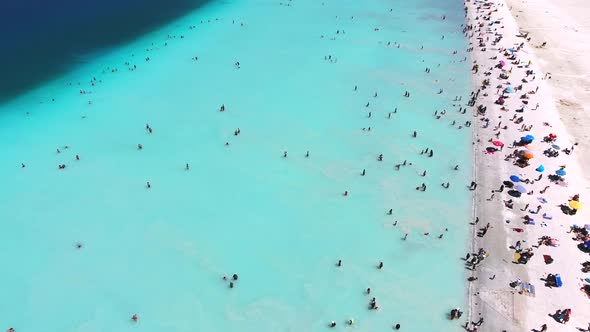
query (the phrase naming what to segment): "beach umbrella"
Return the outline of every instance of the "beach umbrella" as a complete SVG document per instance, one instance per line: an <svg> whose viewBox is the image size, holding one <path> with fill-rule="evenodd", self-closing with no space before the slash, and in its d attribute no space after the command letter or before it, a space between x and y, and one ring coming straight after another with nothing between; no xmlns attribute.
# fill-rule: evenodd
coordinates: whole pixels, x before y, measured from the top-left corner
<svg viewBox="0 0 590 332"><path fill-rule="evenodd" d="M555 260L549 255L543 255L544 260L546 264L550 264Z"/></svg>
<svg viewBox="0 0 590 332"><path fill-rule="evenodd" d="M514 262L519 262L521 257L521 254L517 252L514 255Z"/></svg>
<svg viewBox="0 0 590 332"><path fill-rule="evenodd" d="M525 138L527 141L532 141L536 138L534 136L529 134L530 135L526 135Z"/></svg>
<svg viewBox="0 0 590 332"><path fill-rule="evenodd" d="M500 66L503 66L501 67L505 66L506 62L505 64L505 60L504 62L503 60L499 62Z"/></svg>
<svg viewBox="0 0 590 332"><path fill-rule="evenodd" d="M512 175L511 177L510 175L510 180L514 182L520 182L520 178L518 176L514 175Z"/></svg>
<svg viewBox="0 0 590 332"><path fill-rule="evenodd" d="M514 88L512 86L508 86L508 87L504 89L504 92L509 93L514 93Z"/></svg>
<svg viewBox="0 0 590 332"><path fill-rule="evenodd" d="M572 208L576 210L578 210L582 208L582 204L578 201L571 200L569 203L569 206Z"/></svg>
<svg viewBox="0 0 590 332"><path fill-rule="evenodd" d="M551 147L557 150L560 150L560 146L556 145L552 145Z"/></svg>
<svg viewBox="0 0 590 332"><path fill-rule="evenodd" d="M528 190L521 185L517 185L513 188L516 190L521 193L526 193L527 191Z"/></svg>
<svg viewBox="0 0 590 332"><path fill-rule="evenodd" d="M535 171L542 172L545 170L545 167L542 165L541 165L535 169L537 170Z"/></svg>
<svg viewBox="0 0 590 332"><path fill-rule="evenodd" d="M494 141L491 143L495 146L504 146L504 143L500 141Z"/></svg>
<svg viewBox="0 0 590 332"><path fill-rule="evenodd" d="M555 277L556 285L557 287L561 287L563 286L563 282L561 277L560 274L556 274Z"/></svg>
<svg viewBox="0 0 590 332"><path fill-rule="evenodd" d="M566 171L562 169L560 169L555 172L555 173L560 176L562 176L566 175Z"/></svg>
<svg viewBox="0 0 590 332"><path fill-rule="evenodd" d="M522 156L523 158L528 159L532 159L534 157L532 153L529 151L525 152L524 152Z"/></svg>

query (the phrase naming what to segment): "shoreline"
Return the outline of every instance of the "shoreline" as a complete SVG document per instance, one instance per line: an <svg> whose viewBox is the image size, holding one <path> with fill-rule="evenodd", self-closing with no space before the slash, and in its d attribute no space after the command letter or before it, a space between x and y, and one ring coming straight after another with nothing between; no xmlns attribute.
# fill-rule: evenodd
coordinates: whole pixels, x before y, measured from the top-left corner
<svg viewBox="0 0 590 332"><path fill-rule="evenodd" d="M472 75L473 92L477 91L484 79L489 79L488 96L479 97L472 106L477 125L473 132L474 142L474 178L478 185L473 197L473 216L482 220L478 225L472 225L471 253L476 253L479 248L483 248L490 254L475 271L470 271L468 275L476 280L468 283L468 322L476 322L482 317L484 321L477 331L527 331L545 324L552 330L564 327L547 315L567 306L573 310L570 326L586 328L590 317L583 310L588 300L579 290L581 273L579 266L585 257L566 232L571 224L584 224L584 218L589 215L582 209L574 216L564 216L556 206L575 194L582 194L582 202L588 191L588 184L583 180L579 159L585 158L583 149L577 149L563 161L563 151L560 158L547 158L543 156L542 137L550 132L558 133L558 143L564 148L572 145L567 140L571 136L566 129L555 106L556 102L551 88L539 67L537 58L524 38L518 38L519 27L504 0L494 0L491 8L478 12L477 8L485 2L466 1L466 25L483 23L482 33L476 32L477 27L466 31L472 51L469 58L481 66L479 72ZM536 136L534 158L526 169L519 169L510 163L505 162L504 156L510 153L509 149L490 154L483 154L490 145L489 139L498 139L506 144L528 134ZM549 202L543 206L543 212L549 212L554 216L554 220L543 220L540 215L533 215L537 221L535 226L524 225L521 219L525 213L520 209L526 201L534 209L539 190L550 183L546 180L549 174L563 164L567 164L568 187L556 189L554 184L544 196ZM521 177L537 178L538 173L533 170L542 163L547 169L540 184L526 186L537 194L514 199L514 209L507 209L502 201L510 198L505 191L494 193L493 199L488 199L491 193L513 174L528 174ZM504 104L508 111L502 111L494 102L498 96L497 85L508 81L497 79L499 72L495 67L501 59L508 63L507 68L516 69L509 80L516 86L523 77L524 65L531 59L532 65L526 66L526 70L533 70L538 78L525 83L522 92L515 92ZM527 265L512 263L514 251L509 247L519 240L527 247L536 242L539 236L549 235L559 241L560 246L556 248L536 247L535 255ZM538 280L548 273L561 273L565 280L565 286L558 289L548 289ZM519 293L507 284L518 278L535 285L536 297L530 297ZM539 86L539 94L531 94L529 101L530 107L522 113L513 112L521 105L517 95L535 88ZM497 50L513 47L524 42L524 46L516 53L519 64L512 64ZM524 124L534 126L530 131L520 131L508 121L513 114L525 117ZM553 265L545 265L542 261L542 254L549 254L556 258ZM490 229L482 238L476 234L486 223L490 223ZM487 107L486 114L478 116L477 108L480 104ZM502 37L496 46L490 45L496 32ZM480 118L489 118L489 127L484 127ZM485 47L477 47L479 37L484 38ZM490 21L481 20L482 16L492 12ZM538 102L542 106L538 112L531 109ZM522 228L525 232L519 233L513 232L512 228ZM551 128L544 127L543 122L551 123ZM550 295L553 303L549 304L545 301ZM503 124L492 130L499 120ZM497 129L500 133L498 138L493 138ZM484 76L485 71L490 71L492 75ZM510 127L506 130L500 129L506 125ZM502 23L491 25L494 20ZM540 226L544 221L548 227Z"/></svg>

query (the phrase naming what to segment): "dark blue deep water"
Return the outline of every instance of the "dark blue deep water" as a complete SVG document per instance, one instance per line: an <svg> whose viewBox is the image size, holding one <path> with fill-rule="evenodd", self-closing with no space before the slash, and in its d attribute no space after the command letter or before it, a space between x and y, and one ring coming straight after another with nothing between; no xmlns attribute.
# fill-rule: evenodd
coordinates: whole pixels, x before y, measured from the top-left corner
<svg viewBox="0 0 590 332"><path fill-rule="evenodd" d="M0 0L0 101L10 98L51 78L80 63L81 56L122 43L170 21L204 4L208 0L15 0Z"/></svg>

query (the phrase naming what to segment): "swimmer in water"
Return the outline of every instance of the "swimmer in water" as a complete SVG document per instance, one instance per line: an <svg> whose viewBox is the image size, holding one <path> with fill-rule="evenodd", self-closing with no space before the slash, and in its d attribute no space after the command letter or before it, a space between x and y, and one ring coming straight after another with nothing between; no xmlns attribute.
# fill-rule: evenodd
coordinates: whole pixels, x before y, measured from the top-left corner
<svg viewBox="0 0 590 332"><path fill-rule="evenodd" d="M133 314L131 318L132 321L134 322L138 322L138 316L137 314Z"/></svg>

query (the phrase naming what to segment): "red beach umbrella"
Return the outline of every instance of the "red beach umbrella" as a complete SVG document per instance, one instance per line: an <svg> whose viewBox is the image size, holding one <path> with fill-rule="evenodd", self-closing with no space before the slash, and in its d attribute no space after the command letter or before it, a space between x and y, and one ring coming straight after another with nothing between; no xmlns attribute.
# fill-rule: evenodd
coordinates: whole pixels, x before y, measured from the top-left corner
<svg viewBox="0 0 590 332"><path fill-rule="evenodd" d="M504 146L504 143L500 141L494 141L491 143L495 146Z"/></svg>

